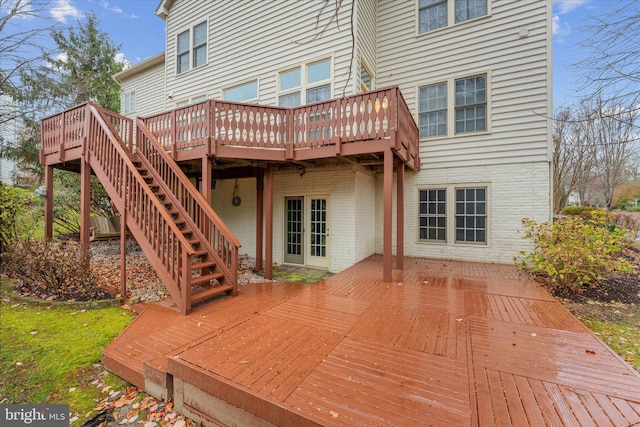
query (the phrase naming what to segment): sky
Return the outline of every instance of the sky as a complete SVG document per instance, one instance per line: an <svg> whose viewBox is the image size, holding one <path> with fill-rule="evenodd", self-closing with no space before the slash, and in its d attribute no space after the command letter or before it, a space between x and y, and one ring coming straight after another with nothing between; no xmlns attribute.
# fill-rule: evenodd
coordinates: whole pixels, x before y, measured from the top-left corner
<svg viewBox="0 0 640 427"><path fill-rule="evenodd" d="M165 50L165 22L154 14L160 0L52 0L48 12L50 19L60 24L74 24L93 10L100 21L100 28L109 35L116 45L120 45L120 56L134 64ZM571 104L579 98L580 78L578 63L588 54L588 49L579 43L586 37L585 28L589 21L589 16L598 16L610 8L620 6L631 0L538 0L537 1L553 1L553 55L554 107Z"/></svg>

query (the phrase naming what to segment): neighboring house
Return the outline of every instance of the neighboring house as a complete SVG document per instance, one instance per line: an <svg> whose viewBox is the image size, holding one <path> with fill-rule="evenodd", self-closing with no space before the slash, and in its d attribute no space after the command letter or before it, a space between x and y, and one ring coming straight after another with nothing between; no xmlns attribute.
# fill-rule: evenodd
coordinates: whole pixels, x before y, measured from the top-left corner
<svg viewBox="0 0 640 427"><path fill-rule="evenodd" d="M294 2L286 0L263 2L163 0L155 13L166 22L166 51L115 75L121 86L121 113L129 117L147 116L210 99L292 107L398 85L420 130L420 172L406 172L404 187L404 254L410 256L508 263L528 244L521 239L521 219L549 220L551 213L551 2L535 0L359 0L339 2ZM383 252L383 183L380 160L355 161L337 156L329 160L277 165L274 184L273 261L340 271L373 254ZM256 180L229 173L217 175L214 164L211 201L214 210L242 243L241 253L256 253ZM187 161L180 164L198 182L200 164ZM239 162L235 166L256 166L256 162Z"/></svg>
<svg viewBox="0 0 640 427"><path fill-rule="evenodd" d="M19 129L19 124L16 116L17 108L12 97L5 94L0 94L0 145L13 145L17 141ZM18 183L19 171L16 163L12 160L0 157L0 182L15 185Z"/></svg>

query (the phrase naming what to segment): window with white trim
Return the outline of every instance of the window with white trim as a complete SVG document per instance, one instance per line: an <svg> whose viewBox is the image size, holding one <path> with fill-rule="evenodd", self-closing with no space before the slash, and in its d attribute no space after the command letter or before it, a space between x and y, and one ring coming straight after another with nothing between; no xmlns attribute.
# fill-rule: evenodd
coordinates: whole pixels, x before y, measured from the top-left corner
<svg viewBox="0 0 640 427"><path fill-rule="evenodd" d="M300 105L313 103L331 99L332 95L332 80L331 58L319 61L306 63L300 66L283 71L278 74L278 100L279 106L286 107L295 107Z"/></svg>
<svg viewBox="0 0 640 427"><path fill-rule="evenodd" d="M254 80L249 82L234 86L223 90L223 94L224 100L228 101L237 102L245 102L251 100L256 100L258 97L258 80Z"/></svg>
<svg viewBox="0 0 640 427"><path fill-rule="evenodd" d="M361 60L360 65L360 88L362 92L367 92L373 90L373 78L367 66Z"/></svg>
<svg viewBox="0 0 640 427"><path fill-rule="evenodd" d="M430 138L471 133L484 132L489 129L488 104L488 81L487 74L480 74L475 76L449 80L418 87L418 123L421 138ZM453 98L453 102L448 101Z"/></svg>
<svg viewBox="0 0 640 427"><path fill-rule="evenodd" d="M200 66L206 64L207 60L207 21L195 25L195 26L178 34L176 40L176 57L177 75L189 70Z"/></svg>
<svg viewBox="0 0 640 427"><path fill-rule="evenodd" d="M475 244L486 245L488 241L488 188L484 186L471 185L467 186L460 186L449 185L431 188L418 189L418 241L426 242L462 244Z"/></svg>
<svg viewBox="0 0 640 427"><path fill-rule="evenodd" d="M199 95L194 97L193 97L179 101L175 103L175 107L178 108L186 107L186 106L202 102L207 100L207 95Z"/></svg>
<svg viewBox="0 0 640 427"><path fill-rule="evenodd" d="M486 75L480 75L471 78L459 79L455 81L455 134L461 133L481 131L486 130L486 114L487 110L486 81Z"/></svg>
<svg viewBox="0 0 640 427"><path fill-rule="evenodd" d="M456 24L480 17L488 14L488 7L487 0L418 0L418 30L419 34L428 32L451 25Z"/></svg>
<svg viewBox="0 0 640 427"><path fill-rule="evenodd" d="M124 95L124 114L126 114L131 113L136 111L136 92L134 91L129 91L131 92L126 92Z"/></svg>

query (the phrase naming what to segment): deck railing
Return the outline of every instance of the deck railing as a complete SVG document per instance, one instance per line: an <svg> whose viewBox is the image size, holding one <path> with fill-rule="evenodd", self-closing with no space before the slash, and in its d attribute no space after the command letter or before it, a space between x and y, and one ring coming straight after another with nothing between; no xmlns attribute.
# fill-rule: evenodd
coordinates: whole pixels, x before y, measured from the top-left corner
<svg viewBox="0 0 640 427"><path fill-rule="evenodd" d="M56 147L64 144L67 148L81 147L92 168L99 177L113 204L124 217L128 218L127 224L161 277L173 299L182 310L186 310L191 290L191 258L195 251L134 166L130 158L130 153L124 146L127 141L131 141L132 120L120 117L87 103L46 119L42 123L42 148L43 154L54 152ZM120 135L124 137L124 141L120 141Z"/></svg>
<svg viewBox="0 0 640 427"><path fill-rule="evenodd" d="M217 146L230 146L282 150L291 154L296 150L335 146L338 154L341 144L386 139L394 150L407 152L406 162L417 170L418 144L418 134L415 122L397 86L348 97L292 108L272 107L213 100L206 101L141 119L163 147L175 157L179 151L205 147L208 154L215 155Z"/></svg>
<svg viewBox="0 0 640 427"><path fill-rule="evenodd" d="M155 174L159 182L163 183L170 194L175 198L177 205L183 209L182 214L190 224L190 228L197 232L205 243L204 247L215 261L228 281L234 288L233 293L237 292L238 250L241 245L186 176L175 162L160 145L156 138L141 120L137 120L137 152L141 161Z"/></svg>

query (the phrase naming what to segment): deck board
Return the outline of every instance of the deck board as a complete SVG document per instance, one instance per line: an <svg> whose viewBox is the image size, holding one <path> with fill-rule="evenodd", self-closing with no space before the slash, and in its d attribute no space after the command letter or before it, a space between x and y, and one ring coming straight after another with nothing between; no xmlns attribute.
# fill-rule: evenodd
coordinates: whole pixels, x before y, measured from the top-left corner
<svg viewBox="0 0 640 427"><path fill-rule="evenodd" d="M224 413L228 420L255 416L254 422L288 426L452 425L623 426L640 424L640 375L593 334L548 293L511 266L405 258L405 271L394 271L394 283L380 282L381 257L375 256L314 285L272 282L241 287L238 297L221 297L199 307L187 316L179 314L169 300L149 306L107 349L103 357L108 368L139 385L172 375L180 389L202 396L213 396L228 402L225 408L239 407L246 411L240 418ZM188 414L215 418L218 408L188 396L175 396Z"/></svg>

